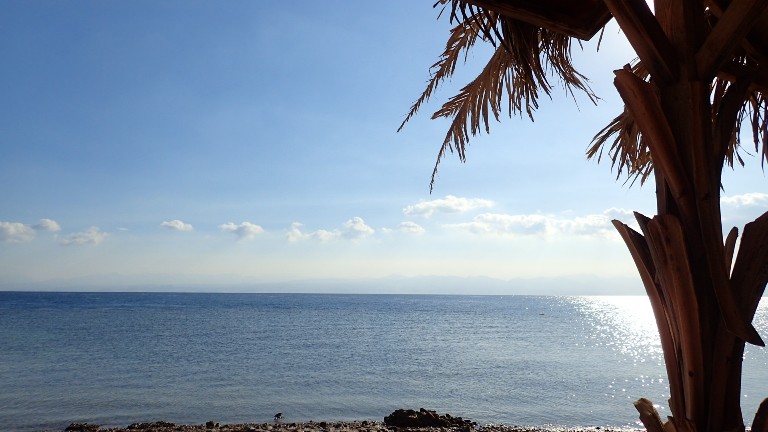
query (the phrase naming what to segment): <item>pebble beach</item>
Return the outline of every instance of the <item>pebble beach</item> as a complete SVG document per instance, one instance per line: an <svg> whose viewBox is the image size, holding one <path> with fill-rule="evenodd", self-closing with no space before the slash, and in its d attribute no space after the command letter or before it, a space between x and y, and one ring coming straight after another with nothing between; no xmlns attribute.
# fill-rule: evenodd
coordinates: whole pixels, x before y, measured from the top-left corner
<svg viewBox="0 0 768 432"><path fill-rule="evenodd" d="M480 432L617 432L640 431L640 429L612 428L591 427L587 428L565 428L545 426L541 427L529 426L499 425L490 425L466 427L403 427L389 426L383 422L373 421L339 422L327 422L320 422L221 424L209 422L205 424L193 425L178 425L166 422L144 423L137 423L125 427L111 428L101 428L96 425L84 424L80 425L74 424L67 428L67 432L134 432L138 431L149 432L465 432L469 430Z"/></svg>
<svg viewBox="0 0 768 432"><path fill-rule="evenodd" d="M600 432L627 431L631 429L586 428L526 427L506 425L490 425L480 426L474 421L446 413L442 414L432 410L421 408L419 410L409 409L398 409L383 418L383 422L375 421L329 422L282 422L282 413L276 414L274 423L222 424L212 421L199 425L179 425L162 421L151 423L135 423L123 428L100 429L98 425L72 423L64 432L123 432L134 431L157 432L548 432Z"/></svg>

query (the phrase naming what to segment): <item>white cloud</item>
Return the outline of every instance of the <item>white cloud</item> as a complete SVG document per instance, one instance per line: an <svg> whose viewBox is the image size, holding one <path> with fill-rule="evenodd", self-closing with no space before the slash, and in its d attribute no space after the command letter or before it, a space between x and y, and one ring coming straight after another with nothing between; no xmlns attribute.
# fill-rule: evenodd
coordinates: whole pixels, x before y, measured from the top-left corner
<svg viewBox="0 0 768 432"><path fill-rule="evenodd" d="M43 218L36 224L31 227L37 231L44 231L57 232L61 230L60 225L55 221L51 219Z"/></svg>
<svg viewBox="0 0 768 432"><path fill-rule="evenodd" d="M7 242L16 243L30 241L35 238L35 231L30 226L16 222L8 222L0 221L0 242Z"/></svg>
<svg viewBox="0 0 768 432"><path fill-rule="evenodd" d="M555 225L558 229L560 233L581 236L595 236L605 238L619 236L609 217L605 214L599 215L589 215L581 217L577 217L569 220L555 220Z"/></svg>
<svg viewBox="0 0 768 432"><path fill-rule="evenodd" d="M419 235L424 234L426 231L422 226L414 222L410 221L402 221L398 226L398 230L402 232L410 234Z"/></svg>
<svg viewBox="0 0 768 432"><path fill-rule="evenodd" d="M321 229L316 231L307 233L301 230L302 224L298 222L293 222L287 234L287 238L289 242L296 242L309 239L314 239L323 242L341 238L341 233L337 230L333 232Z"/></svg>
<svg viewBox="0 0 768 432"><path fill-rule="evenodd" d="M354 217L346 222L345 222L344 226L343 235L345 238L354 239L367 237L373 234L375 230L366 224L362 218L358 217Z"/></svg>
<svg viewBox="0 0 768 432"><path fill-rule="evenodd" d="M160 226L176 231L192 231L194 227L190 224L186 223L180 220L176 219L175 220L165 221L160 224Z"/></svg>
<svg viewBox="0 0 768 432"><path fill-rule="evenodd" d="M503 214L486 213L475 216L471 222L445 225L450 228L458 228L482 235L507 237L524 236L530 236L553 237L562 235L581 236L593 236L605 238L616 237L616 232L607 214L588 215L583 217L563 218L552 215L534 214L515 215Z"/></svg>
<svg viewBox="0 0 768 432"><path fill-rule="evenodd" d="M634 211L621 208L612 207L604 211L603 214L607 217L611 219L617 219L625 223L636 220L635 219Z"/></svg>
<svg viewBox="0 0 768 432"><path fill-rule="evenodd" d="M94 226L80 232L70 234L66 236L59 238L58 239L59 244L67 246L72 245L97 245L106 239L110 235L107 233L102 231L97 227Z"/></svg>
<svg viewBox="0 0 768 432"><path fill-rule="evenodd" d="M295 242L303 239L308 236L301 231L302 224L298 222L291 223L291 225L287 234L287 240L290 242Z"/></svg>
<svg viewBox="0 0 768 432"><path fill-rule="evenodd" d="M768 194L764 193L753 192L739 195L729 196L721 196L721 203L724 229L727 231L729 227L734 226L739 227L751 222L764 213L768 204Z"/></svg>
<svg viewBox="0 0 768 432"><path fill-rule="evenodd" d="M288 242L294 242L306 239L312 239L324 242L333 240L344 239L354 240L367 237L374 234L375 230L366 224L362 218L358 217L353 217L344 223L343 228L331 231L323 229L307 233L301 231L302 224L297 222L292 223L287 235Z"/></svg>
<svg viewBox="0 0 768 432"><path fill-rule="evenodd" d="M231 233L236 235L240 239L251 239L255 238L255 236L264 232L264 230L260 225L254 224L250 222L245 221L239 224L231 223L223 224L219 226L222 231Z"/></svg>
<svg viewBox="0 0 768 432"><path fill-rule="evenodd" d="M456 213L465 212L481 208L489 208L494 206L494 202L489 200L475 198L473 199L456 197L448 194L445 198L426 201L421 201L416 204L410 205L403 209L404 215L420 215L429 218L435 213Z"/></svg>
<svg viewBox="0 0 768 432"><path fill-rule="evenodd" d="M5 242L16 243L30 241L34 239L37 231L45 231L56 232L61 229L59 224L55 221L50 219L45 218L40 220L37 224L31 226L26 224L15 222L8 222L0 221L0 242Z"/></svg>
<svg viewBox="0 0 768 432"><path fill-rule="evenodd" d="M548 217L543 215L512 215L504 214L484 213L474 217L471 222L444 225L447 227L454 227L467 230L478 234L501 235L507 234L512 235L528 235L543 234L547 232L548 224Z"/></svg>
<svg viewBox="0 0 768 432"><path fill-rule="evenodd" d="M341 232L338 230L333 231L329 231L321 229L311 233L306 237L316 239L322 242L324 242L341 238Z"/></svg>
<svg viewBox="0 0 768 432"><path fill-rule="evenodd" d="M755 192L751 193L746 193L741 195L727 196L721 196L721 204L729 206L739 207L746 206L768 206L768 194L762 193Z"/></svg>

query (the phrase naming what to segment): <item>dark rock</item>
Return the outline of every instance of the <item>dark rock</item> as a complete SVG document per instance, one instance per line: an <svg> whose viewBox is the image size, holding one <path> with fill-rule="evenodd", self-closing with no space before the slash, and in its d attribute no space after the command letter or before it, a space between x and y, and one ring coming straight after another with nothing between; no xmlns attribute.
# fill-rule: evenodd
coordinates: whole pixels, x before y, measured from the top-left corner
<svg viewBox="0 0 768 432"><path fill-rule="evenodd" d="M163 421L156 421L158 422L146 423L134 423L130 425L125 429L129 430L151 430L156 428L160 428L175 427L176 424Z"/></svg>
<svg viewBox="0 0 768 432"><path fill-rule="evenodd" d="M452 427L460 427L463 429L470 429L477 424L469 420L465 420L460 417L455 418L447 414L441 415L432 410L427 410L422 408L418 411L407 409L400 409L396 410L384 418L384 423L388 426L403 428L443 427L447 428Z"/></svg>
<svg viewBox="0 0 768 432"><path fill-rule="evenodd" d="M215 427L217 425L212 421L207 421L205 425L207 429L211 429Z"/></svg>
<svg viewBox="0 0 768 432"><path fill-rule="evenodd" d="M94 432L99 429L99 425L94 424L82 423L73 423L68 426L65 429L66 432Z"/></svg>

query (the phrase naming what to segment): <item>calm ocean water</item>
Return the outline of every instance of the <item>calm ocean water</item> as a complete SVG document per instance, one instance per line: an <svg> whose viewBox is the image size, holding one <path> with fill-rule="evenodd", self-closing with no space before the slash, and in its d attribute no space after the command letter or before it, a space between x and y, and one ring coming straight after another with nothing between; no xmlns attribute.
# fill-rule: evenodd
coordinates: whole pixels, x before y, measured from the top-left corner
<svg viewBox="0 0 768 432"><path fill-rule="evenodd" d="M284 421L381 419L394 409L424 407L486 423L579 426L638 426L632 401L644 396L665 407L668 396L660 348L647 298L636 297L449 296L249 294L30 293L0 292L0 426L4 430L61 430L71 422L88 422L120 427L135 422L162 420L182 423L270 421L274 413L283 411ZM768 396L768 355L765 350L749 346L745 359L743 410L749 422L761 398ZM768 310L764 301L755 322L760 333L768 336Z"/></svg>

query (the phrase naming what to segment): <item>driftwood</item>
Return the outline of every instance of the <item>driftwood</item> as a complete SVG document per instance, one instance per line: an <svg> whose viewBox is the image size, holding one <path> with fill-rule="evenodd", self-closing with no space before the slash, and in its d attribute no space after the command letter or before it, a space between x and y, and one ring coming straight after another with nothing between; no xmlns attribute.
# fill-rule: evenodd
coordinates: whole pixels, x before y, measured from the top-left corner
<svg viewBox="0 0 768 432"><path fill-rule="evenodd" d="M649 399L642 398L637 401L634 404L640 415L640 419L648 432L665 432L663 423L658 412Z"/></svg>

